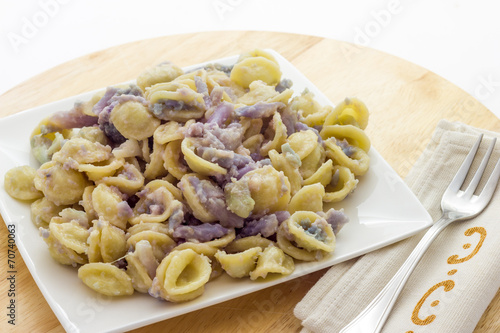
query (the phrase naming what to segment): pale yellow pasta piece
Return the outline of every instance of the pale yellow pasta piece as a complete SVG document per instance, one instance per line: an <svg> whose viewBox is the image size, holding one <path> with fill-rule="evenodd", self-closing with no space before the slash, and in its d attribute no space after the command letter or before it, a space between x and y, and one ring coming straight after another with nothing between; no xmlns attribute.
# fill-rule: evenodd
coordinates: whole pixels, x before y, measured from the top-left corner
<svg viewBox="0 0 500 333"><path fill-rule="evenodd" d="M153 231L169 235L170 233L169 227L166 225L167 224L150 222L151 223L140 223L132 226L127 229L127 237L129 237L143 231Z"/></svg>
<svg viewBox="0 0 500 333"><path fill-rule="evenodd" d="M30 207L31 215L31 219L34 225L38 228L43 227L47 227L53 217L58 215L66 206L58 206L46 198L44 197L37 200L32 203Z"/></svg>
<svg viewBox="0 0 500 333"><path fill-rule="evenodd" d="M144 95L148 101L152 104L161 103L168 100L181 101L187 103L191 103L197 100L200 104L203 103L203 95L196 93L190 85L190 83L195 84L193 82L186 81L181 83L182 82L165 82L156 84L147 89ZM171 119L165 119L168 120L173 120Z"/></svg>
<svg viewBox="0 0 500 333"><path fill-rule="evenodd" d="M124 255L127 251L125 235L124 231L112 225L107 225L102 228L100 240L101 254L104 262L111 262L116 260Z"/></svg>
<svg viewBox="0 0 500 333"><path fill-rule="evenodd" d="M217 89L221 89L223 92L222 96L222 100L227 102L234 103L237 99L239 97L246 93L245 89L234 82L230 78L226 73L218 70L209 70L207 73L207 84L209 92L212 93L213 90ZM222 89L222 87L229 88L227 89Z"/></svg>
<svg viewBox="0 0 500 333"><path fill-rule="evenodd" d="M325 150L322 145L318 145L314 149L307 157L302 160L302 163L299 169L304 180L312 176L322 165L325 161L326 155Z"/></svg>
<svg viewBox="0 0 500 333"><path fill-rule="evenodd" d="M182 152L187 163L190 169L199 174L204 176L208 176L223 175L227 173L227 170L219 166L218 164L210 162L202 158L195 153L195 143L193 138L186 138L182 140L181 147ZM176 175L169 170L175 177Z"/></svg>
<svg viewBox="0 0 500 333"><path fill-rule="evenodd" d="M152 284L152 280L156 274L156 270L159 264L155 257L150 243L146 240L142 240L137 243L133 252L129 252L125 257L127 264L126 272L131 278L134 289L139 292L143 293L147 293Z"/></svg>
<svg viewBox="0 0 500 333"><path fill-rule="evenodd" d="M38 134L31 137L30 142L31 147L31 151L33 155L37 160L39 162L43 164L51 160L54 153L58 152L66 141L66 138L62 134L58 132L53 132L55 133ZM37 132L36 128L34 132Z"/></svg>
<svg viewBox="0 0 500 333"><path fill-rule="evenodd" d="M305 130L307 131L302 131L294 133L289 136L286 141L290 146L293 151L299 156L301 160L303 160L312 153L314 149L318 146L318 138L316 134L311 130Z"/></svg>
<svg viewBox="0 0 500 333"><path fill-rule="evenodd" d="M247 105L253 105L260 101L266 101L280 94L275 90L274 86L267 85L267 84L259 80L251 82L249 86L249 91L244 95L238 98L238 102Z"/></svg>
<svg viewBox="0 0 500 333"><path fill-rule="evenodd" d="M288 211L292 214L297 211L301 211L306 210L316 212L323 211L323 198L325 195L325 189L323 185L319 183L316 183L311 185L307 185L303 187L292 197L288 206Z"/></svg>
<svg viewBox="0 0 500 333"><path fill-rule="evenodd" d="M178 140L172 141L167 144L163 155L164 167L169 173L177 179L181 179L183 176L189 172L188 168L181 162L181 158L183 154L187 163L187 158L184 152L183 142L188 139L184 139L182 140Z"/></svg>
<svg viewBox="0 0 500 333"><path fill-rule="evenodd" d="M112 176L102 178L96 181L96 184L104 184L108 186L113 186L118 188L122 192L131 195L137 192L143 185L145 180L143 175L138 167L130 163L126 162L122 167L118 169L116 173Z"/></svg>
<svg viewBox="0 0 500 333"><path fill-rule="evenodd" d="M298 247L289 240L284 229L283 223L278 229L277 236L277 243L280 248L287 254L295 259L305 261L314 261L322 259L326 253L326 252L320 250L310 251Z"/></svg>
<svg viewBox="0 0 500 333"><path fill-rule="evenodd" d="M86 242L89 235L88 230L75 221L61 223L53 222L49 223L49 230L52 236L62 245L74 251L79 254L84 254L87 252L88 246Z"/></svg>
<svg viewBox="0 0 500 333"><path fill-rule="evenodd" d="M168 252L174 248L176 244L174 240L167 235L167 234L156 231L150 230L145 230L136 233L130 236L127 240L127 246L135 248L136 244L141 241L144 240L148 241L151 245L155 256L158 261L162 260Z"/></svg>
<svg viewBox="0 0 500 333"><path fill-rule="evenodd" d="M260 134L263 124L263 120L260 118L256 118L254 119L245 117L241 117L240 122L241 125L244 133L243 140L245 140L258 134Z"/></svg>
<svg viewBox="0 0 500 333"><path fill-rule="evenodd" d="M84 127L79 130L75 135L74 137L79 137L90 141L95 143L99 143L105 146L108 145L108 139L105 134L99 127L95 126L87 126L89 127Z"/></svg>
<svg viewBox="0 0 500 333"><path fill-rule="evenodd" d="M107 160L102 162L97 162L93 164L79 164L77 168L79 172L84 172L90 180L94 181L98 181L104 177L108 177L113 175L116 171L124 165L125 161L124 159L118 159L113 157L113 158Z"/></svg>
<svg viewBox="0 0 500 333"><path fill-rule="evenodd" d="M87 254L88 258L88 262L102 262L104 261L101 255L100 242L100 238L101 234L100 230L94 229L92 229L87 240L88 246Z"/></svg>
<svg viewBox="0 0 500 333"><path fill-rule="evenodd" d="M196 252L196 253L204 255L208 257L213 257L218 250L220 249L218 248L210 245L206 243L199 243L187 241L176 246L173 250L174 251L179 251L187 249L190 249Z"/></svg>
<svg viewBox="0 0 500 333"><path fill-rule="evenodd" d="M289 146L284 148L286 144L282 146L282 154L280 154L274 149L269 152L269 157L272 163L272 166L277 170L283 172L288 179L290 183L290 187L291 195L294 195L302 186L302 182L303 180L301 175L299 169L301 162L300 158L290 148L291 152L287 150Z"/></svg>
<svg viewBox="0 0 500 333"><path fill-rule="evenodd" d="M262 237L259 233L258 235L252 236L236 239L227 245L224 249L226 253L233 253L242 252L255 247L267 248L267 247L275 244L272 240Z"/></svg>
<svg viewBox="0 0 500 333"><path fill-rule="evenodd" d="M270 150L274 149L279 151L282 145L286 142L287 138L287 130L282 120L280 113L276 112L273 117L269 125L265 136L267 137L271 136L272 138L271 140L264 143L261 147L260 152L262 156L266 156ZM267 133L270 132L270 135Z"/></svg>
<svg viewBox="0 0 500 333"><path fill-rule="evenodd" d="M92 206L99 217L117 227L124 230L126 227L127 221L129 217L126 208L130 209L127 203L122 198L121 194L115 189L104 184L100 184L92 191ZM126 209L121 209L122 206Z"/></svg>
<svg viewBox="0 0 500 333"><path fill-rule="evenodd" d="M169 301L178 302L190 300L200 296L204 291L205 284L210 280L211 270L210 260L206 256L201 255L190 249L186 249L179 251L172 251L169 255L164 258L158 267L156 272L156 276L153 281L153 285L151 289L151 293Z"/></svg>
<svg viewBox="0 0 500 333"><path fill-rule="evenodd" d="M124 137L128 139L143 140L152 136L157 127L160 125L160 120L153 116L153 114L149 111L148 107L139 102L133 101L128 101L113 108L110 115L110 120L116 128Z"/></svg>
<svg viewBox="0 0 500 333"><path fill-rule="evenodd" d="M336 138L331 138L324 141L326 150L326 155L335 162L340 165L349 168L355 176L361 176L365 174L369 169L370 159L367 153L363 150L357 147L352 147L352 153L349 157L345 154L340 146L336 144Z"/></svg>
<svg viewBox="0 0 500 333"><path fill-rule="evenodd" d="M89 247L88 250L88 254L89 262L112 262L124 256L127 251L127 246L125 234L123 230L116 227L103 220L95 220L93 223L93 229L88 240Z"/></svg>
<svg viewBox="0 0 500 333"><path fill-rule="evenodd" d="M90 100L81 104L82 110L82 112L86 115L96 117L98 116L92 110L95 104L104 96L105 92L105 90L100 90L94 94Z"/></svg>
<svg viewBox="0 0 500 333"><path fill-rule="evenodd" d="M53 155L52 160L61 164L70 163L74 161L78 164L84 164L100 162L107 160L112 156L110 146L105 146L98 142L93 142L83 138L76 137L67 141L58 152Z"/></svg>
<svg viewBox="0 0 500 333"><path fill-rule="evenodd" d="M64 208L58 215L60 216L61 222L69 222L74 221L84 228L87 229L89 228L89 220L87 215L85 211L79 209L73 208L71 208L67 207L69 208ZM73 206L76 207L78 206Z"/></svg>
<svg viewBox="0 0 500 333"><path fill-rule="evenodd" d="M41 198L44 194L37 189L34 184L34 180L36 173L36 169L29 166L20 166L11 169L6 172L4 178L4 187L6 192L12 197L16 199L23 200L32 200Z"/></svg>
<svg viewBox="0 0 500 333"><path fill-rule="evenodd" d="M263 135L259 133L252 136L247 139L242 143L244 147L248 149L251 153L258 153L262 144L264 140L264 136Z"/></svg>
<svg viewBox="0 0 500 333"><path fill-rule="evenodd" d="M248 187L252 198L255 202L253 210L255 213L264 212L272 213L276 211L285 210L290 199L290 183L285 175L281 172L279 172L271 166L264 166L264 167L250 171L243 176L240 181L248 183Z"/></svg>
<svg viewBox="0 0 500 333"><path fill-rule="evenodd" d="M144 165L140 163L137 157L129 157L125 159L125 163L128 163L132 165L138 170L142 170L143 166Z"/></svg>
<svg viewBox="0 0 500 333"><path fill-rule="evenodd" d="M208 75L207 71L204 69L197 69L181 75L174 80L176 82L184 83L188 85L191 89L196 90L195 76L196 77L202 81L200 82L206 83Z"/></svg>
<svg viewBox="0 0 500 333"><path fill-rule="evenodd" d="M215 216L208 211L205 207L203 203L201 203L199 198L196 193L196 189L194 187L190 182L191 177L197 178L201 182L209 182L209 180L201 179L197 174L191 173L192 174L187 174L182 177L179 184L183 191L183 194L185 199L192 211L194 216L201 221L207 223L215 222L217 220Z"/></svg>
<svg viewBox="0 0 500 333"><path fill-rule="evenodd" d="M249 274L251 280L256 280L259 278L266 278L269 273L275 273L284 275L288 275L293 272L295 267L294 262L292 258L286 254L279 248L275 246L269 246L260 254L258 259L256 268Z"/></svg>
<svg viewBox="0 0 500 333"><path fill-rule="evenodd" d="M78 276L84 284L95 291L108 296L117 296L132 295L134 291L131 279L126 272L109 263L89 263L80 267L78 271Z"/></svg>
<svg viewBox="0 0 500 333"><path fill-rule="evenodd" d="M54 119L53 114L41 120L32 132L30 137L31 139L36 136L42 136L52 141L57 139L57 134L60 134L62 139L68 139L70 134L73 130L62 129L58 124L54 123Z"/></svg>
<svg viewBox="0 0 500 333"><path fill-rule="evenodd" d="M53 162L46 162L37 171L34 180L34 184L37 189L43 192L45 197L57 205L68 205L76 203L82 198L83 191L88 184L88 182L83 174L75 170L64 168L61 164Z"/></svg>
<svg viewBox="0 0 500 333"><path fill-rule="evenodd" d="M90 185L85 188L83 193L82 198L79 202L79 203L83 208L87 215L89 221L90 220L91 221L98 218L97 212L94 209L92 203L92 193L95 188L95 186L94 185Z"/></svg>
<svg viewBox="0 0 500 333"><path fill-rule="evenodd" d="M160 187L166 188L173 196L175 199L182 202L183 200L182 191L174 185L169 181L165 179L156 179L151 181L144 187L153 191Z"/></svg>
<svg viewBox="0 0 500 333"><path fill-rule="evenodd" d="M228 209L237 215L244 218L248 217L251 213L255 206L255 202L252 198L248 182L248 178L244 178L237 181L235 179L230 183L226 184L224 190L226 202Z"/></svg>
<svg viewBox="0 0 500 333"><path fill-rule="evenodd" d="M329 106L324 106L318 111L314 113L310 114L305 117L301 119L301 121L310 127L321 126L324 124L326 117L330 114L333 107Z"/></svg>
<svg viewBox="0 0 500 333"><path fill-rule="evenodd" d="M315 99L313 93L306 89L298 96L294 97L290 103L290 107L301 115L305 118L316 113L320 112L322 107Z"/></svg>
<svg viewBox="0 0 500 333"><path fill-rule="evenodd" d="M288 105L290 99L293 95L293 90L289 89L284 90L284 91L273 97L268 99L266 102L270 103L279 102L284 103L282 104Z"/></svg>
<svg viewBox="0 0 500 333"><path fill-rule="evenodd" d="M330 158L322 164L320 168L319 168L309 177L303 181L303 185L310 185L316 183L320 183L324 186L326 186L331 182L333 173L333 162Z"/></svg>
<svg viewBox="0 0 500 333"><path fill-rule="evenodd" d="M249 275L251 271L255 269L259 255L262 251L262 248L258 247L255 247L239 253L232 254L228 254L224 251L217 251L215 257L220 263L225 272L230 276L234 278L241 278Z"/></svg>
<svg viewBox="0 0 500 333"><path fill-rule="evenodd" d="M160 187L153 189L145 187L145 193L141 193L140 199L136 204L133 210L133 215L129 220L130 224L135 225L141 223L161 223L166 221L170 216L172 212L172 204L174 199L170 191L164 187Z"/></svg>
<svg viewBox="0 0 500 333"><path fill-rule="evenodd" d="M281 79L281 72L278 64L275 62L261 56L254 56L245 58L234 65L230 75L231 80L244 88L248 88L253 81L260 80L269 85L275 85L279 83Z"/></svg>
<svg viewBox="0 0 500 333"><path fill-rule="evenodd" d="M148 68L141 73L137 78L137 84L141 89L144 93L146 90L146 88L158 83L165 82L169 82L173 80L184 73L181 68L174 64L168 62L152 67Z"/></svg>
<svg viewBox="0 0 500 333"><path fill-rule="evenodd" d="M355 179L354 175L349 168L342 166L334 166L332 172L335 178L335 184L326 186L325 190L326 192L323 201L328 202L338 202L344 199L348 195L353 192L356 187L358 183L358 179Z"/></svg>
<svg viewBox="0 0 500 333"><path fill-rule="evenodd" d="M153 179L165 176L168 174L167 170L164 166L164 156L166 153L166 145L162 145L154 141L153 146L153 151L150 155L150 162L146 166L144 173L144 177L149 180L149 179ZM173 142L169 143L170 144Z"/></svg>
<svg viewBox="0 0 500 333"><path fill-rule="evenodd" d="M365 132L361 129L355 126L351 125L327 125L329 126L324 126L320 133L320 134L324 140L333 137L341 141L345 138L349 144L360 148L366 152L368 152L370 148L370 141L368 137Z"/></svg>
<svg viewBox="0 0 500 333"><path fill-rule="evenodd" d="M283 227L292 237L297 246L309 251L321 250L327 252L333 252L335 245L335 235L331 226L326 220L317 214L311 211L298 211L293 213L290 218L283 222L284 226Z"/></svg>
<svg viewBox="0 0 500 333"><path fill-rule="evenodd" d="M173 121L169 121L157 127L155 131L153 136L155 141L161 144L165 144L172 141L184 139L184 136L181 130L181 125L177 122Z"/></svg>
<svg viewBox="0 0 500 333"><path fill-rule="evenodd" d="M222 248L224 247L234 240L236 235L234 229L230 229L228 233L224 236L207 242L205 242L205 244L218 248Z"/></svg>
<svg viewBox="0 0 500 333"><path fill-rule="evenodd" d="M362 101L357 98L345 98L345 100L338 104L328 116L325 120L324 125L353 125L358 127L363 130L365 129L368 123L369 113L366 106Z"/></svg>
<svg viewBox="0 0 500 333"><path fill-rule="evenodd" d="M126 158L139 156L142 157L142 148L139 143L139 141L132 139L128 139L123 143L119 146L113 149L112 152L115 158L120 159L126 159Z"/></svg>
<svg viewBox="0 0 500 333"><path fill-rule="evenodd" d="M263 57L277 64L279 64L278 63L275 58L272 54L262 49L257 48L243 53L239 56L238 61L251 57L259 57L257 56Z"/></svg>
<svg viewBox="0 0 500 333"><path fill-rule="evenodd" d="M235 239L235 232L232 228L226 235L220 238L216 239L206 242L201 243L194 241L188 241L177 245L172 251L178 251L186 249L191 249L197 253L202 254L210 258L214 257L215 253L221 248L225 246Z"/></svg>
<svg viewBox="0 0 500 333"><path fill-rule="evenodd" d="M78 264L84 264L88 262L87 255L83 253L78 253L71 249L61 244L58 239L56 239L48 229L40 228L40 231L43 239L48 246L49 253L54 260L61 264L66 265L70 265L75 266Z"/></svg>
<svg viewBox="0 0 500 333"><path fill-rule="evenodd" d="M185 122L191 119L198 119L202 117L206 109L205 103L203 99L204 95L195 91L196 88L193 79L186 80L178 81L178 80L166 83L158 83L146 89L145 98L153 104L160 103L171 100L179 102L182 105L187 105L188 107L181 110L169 109L165 110L161 114L156 114L156 116L163 120L170 120L182 122Z"/></svg>
<svg viewBox="0 0 500 333"><path fill-rule="evenodd" d="M143 160L147 163L151 163L152 150L153 150L149 145L149 140L142 140L138 142L141 149L142 154L141 156ZM156 143L160 148L161 146L162 151L164 151L164 145L159 145L156 141ZM161 162L161 160L159 159L157 159L157 163Z"/></svg>

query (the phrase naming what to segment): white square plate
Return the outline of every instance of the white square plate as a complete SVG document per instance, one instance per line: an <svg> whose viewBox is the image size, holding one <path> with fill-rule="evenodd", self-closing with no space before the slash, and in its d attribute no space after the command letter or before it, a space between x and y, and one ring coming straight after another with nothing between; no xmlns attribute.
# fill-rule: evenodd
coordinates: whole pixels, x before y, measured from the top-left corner
<svg viewBox="0 0 500 333"><path fill-rule="evenodd" d="M77 277L77 269L58 264L50 257L47 247L30 219L29 204L14 200L4 191L4 174L12 167L28 164L38 168L37 162L30 154L29 136L34 127L46 116L57 111L70 109L76 101L89 99L95 92L90 92L28 110L0 120L0 211L7 224L15 224L17 228L17 246L29 270L46 299L67 332L122 332L180 315L287 281L333 265L406 238L431 225L432 221L430 216L407 186L374 148L370 149L371 166L367 174L362 177L355 192L334 208L343 207L351 220L338 235L335 255L318 262L298 263L294 272L290 276L263 282L253 282L248 279L233 279L225 275L207 284L205 292L202 296L192 301L180 304L158 301L150 296L137 293L129 297L113 298L99 295L83 284ZM315 94L317 100L322 104L332 104L311 82L283 57L272 50L267 50L275 56L279 63L284 77L292 80L294 93L300 93L306 87ZM239 56L210 61L227 65L233 65ZM188 70L199 67L205 64L200 64L184 68Z"/></svg>

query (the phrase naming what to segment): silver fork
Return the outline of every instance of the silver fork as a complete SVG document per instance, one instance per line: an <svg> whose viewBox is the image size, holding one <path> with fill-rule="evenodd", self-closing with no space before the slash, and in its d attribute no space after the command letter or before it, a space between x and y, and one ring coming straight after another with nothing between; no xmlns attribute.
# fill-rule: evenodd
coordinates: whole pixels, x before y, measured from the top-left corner
<svg viewBox="0 0 500 333"><path fill-rule="evenodd" d="M474 193L487 165L496 142L496 137L491 143L479 167L465 191L460 190L468 173L481 142L483 135L481 134L442 197L441 206L443 215L426 233L399 270L383 289L365 309L350 323L339 332L342 333L379 333L383 326L398 296L402 290L406 282L421 258L432 242L443 229L451 223L455 221L473 218L483 211L490 201L497 186L500 175L500 158L497 162L495 167L486 184L480 194L476 195Z"/></svg>

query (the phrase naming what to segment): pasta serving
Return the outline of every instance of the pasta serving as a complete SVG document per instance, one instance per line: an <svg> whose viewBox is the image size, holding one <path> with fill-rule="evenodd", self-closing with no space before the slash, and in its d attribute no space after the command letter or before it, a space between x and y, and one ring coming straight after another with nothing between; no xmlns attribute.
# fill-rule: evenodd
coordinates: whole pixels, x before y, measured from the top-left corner
<svg viewBox="0 0 500 333"><path fill-rule="evenodd" d="M315 261L331 254L335 250L336 235L348 219L342 210L324 210L324 203L340 202L356 188L359 178L368 171L370 142L364 131L368 122L368 110L358 98L347 98L334 107L320 105L308 89L297 95L291 90L292 82L283 77L278 62L269 52L255 49L244 54L230 67L214 64L186 72L174 64L166 62L142 72L134 84L110 87L97 93L88 101L76 103L71 110L53 114L40 123L31 136L32 153L41 164L38 169L27 166L12 168L5 176L5 189L13 198L31 201L32 222L39 230L53 259L62 264L78 267L78 276L85 285L102 294L116 296L141 292L172 302L188 301L202 295L207 283L224 272L234 278L264 279L271 274L288 275L294 271L295 261Z"/></svg>

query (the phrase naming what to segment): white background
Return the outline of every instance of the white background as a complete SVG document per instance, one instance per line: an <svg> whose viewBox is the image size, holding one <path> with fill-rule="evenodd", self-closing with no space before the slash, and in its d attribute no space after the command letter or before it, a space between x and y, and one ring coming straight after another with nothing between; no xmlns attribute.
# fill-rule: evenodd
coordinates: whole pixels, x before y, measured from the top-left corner
<svg viewBox="0 0 500 333"><path fill-rule="evenodd" d="M219 30L264 30L308 34L357 43L390 53L420 65L442 76L468 92L500 117L500 6L497 1L477 0L371 0L344 1L284 0L163 0L159 1L101 0L78 1L74 0L0 0L0 94L31 77L61 63L86 54L131 41L172 34Z"/></svg>

